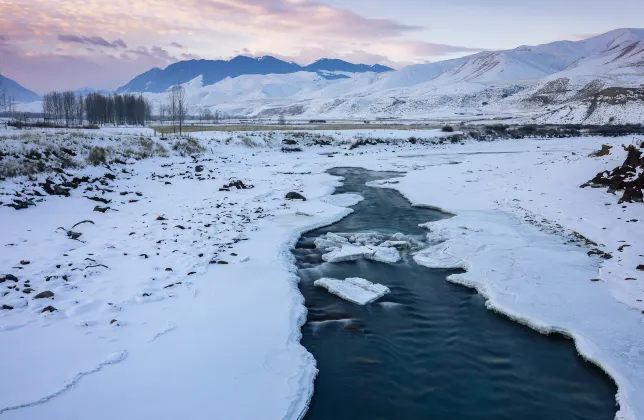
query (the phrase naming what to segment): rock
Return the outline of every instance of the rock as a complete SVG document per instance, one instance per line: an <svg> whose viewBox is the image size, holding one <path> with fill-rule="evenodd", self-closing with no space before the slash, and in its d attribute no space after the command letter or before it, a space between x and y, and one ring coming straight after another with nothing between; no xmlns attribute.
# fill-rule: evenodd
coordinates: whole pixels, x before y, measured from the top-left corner
<svg viewBox="0 0 644 420"><path fill-rule="evenodd" d="M110 326L111 325L118 322L116 319L112 319L110 322Z"/></svg>
<svg viewBox="0 0 644 420"><path fill-rule="evenodd" d="M637 266L636 269L640 271L644 271L644 264L641 264Z"/></svg>
<svg viewBox="0 0 644 420"><path fill-rule="evenodd" d="M48 312L52 313L58 310L54 307L52 306L48 306L44 308L43 308L41 312L42 313Z"/></svg>
<svg viewBox="0 0 644 420"><path fill-rule="evenodd" d="M159 216L155 219L158 221L163 221L167 220L166 218L162 216Z"/></svg>
<svg viewBox="0 0 644 420"><path fill-rule="evenodd" d="M3 304L1 308L3 310L12 310L15 309L11 306L4 304Z"/></svg>
<svg viewBox="0 0 644 420"><path fill-rule="evenodd" d="M55 294L53 292L49 291L45 291L43 292L39 293L33 297L35 298L33 299L51 298L53 298Z"/></svg>
<svg viewBox="0 0 644 420"><path fill-rule="evenodd" d="M204 169L205 168L201 165L197 165L195 168L195 172L197 172L198 173L203 171Z"/></svg>
<svg viewBox="0 0 644 420"><path fill-rule="evenodd" d="M17 277L12 274L5 274L4 276L0 277L0 283L4 283L6 281L13 281L17 283L18 281L18 277Z"/></svg>
<svg viewBox="0 0 644 420"><path fill-rule="evenodd" d="M22 292L26 294L29 294L33 292L34 290L31 288L28 287L22 290Z"/></svg>
<svg viewBox="0 0 644 420"><path fill-rule="evenodd" d="M612 146L605 144L603 144L600 150L589 154L589 157L598 157L605 156L609 154L612 147Z"/></svg>
<svg viewBox="0 0 644 420"><path fill-rule="evenodd" d="M21 260L20 263L22 265L29 265L30 263L30 261L26 260Z"/></svg>
<svg viewBox="0 0 644 420"><path fill-rule="evenodd" d="M102 213L106 213L106 211L110 209L110 207L106 207L94 206L96 207L92 210L94 211Z"/></svg>
<svg viewBox="0 0 644 420"><path fill-rule="evenodd" d="M217 264L225 265L226 264L230 264L226 261L222 260L218 261L217 260Z"/></svg>
<svg viewBox="0 0 644 420"><path fill-rule="evenodd" d="M299 200L306 201L306 198L302 195L296 192L290 192L286 194L285 199L294 200Z"/></svg>

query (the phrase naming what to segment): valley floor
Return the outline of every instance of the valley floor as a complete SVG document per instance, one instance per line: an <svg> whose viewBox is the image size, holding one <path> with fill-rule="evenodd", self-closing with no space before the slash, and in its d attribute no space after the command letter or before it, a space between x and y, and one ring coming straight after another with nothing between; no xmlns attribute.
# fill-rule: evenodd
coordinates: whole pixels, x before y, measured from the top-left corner
<svg viewBox="0 0 644 420"><path fill-rule="evenodd" d="M228 133L194 135L206 150L195 158L169 151L166 156L77 169L73 174L93 179L65 197L46 195L41 203L23 210L0 206L0 275L5 275L0 291L0 318L0 419L30 419L44 416L69 419L211 418L264 419L298 418L308 404L317 370L314 358L299 344L300 327L307 319L290 250L301 232L336 221L352 211L327 197L341 181L324 172L331 167L347 166L406 172L405 176L380 186L399 190L415 204L433 206L456 215L427 226L430 248L417 254L416 261L430 267L462 267L468 271L449 280L476 287L488 300L488 306L544 332L561 332L573 337L580 353L604 368L618 383L619 418L644 419L644 273L635 268L644 262L644 221L641 203L617 205L619 197L598 189L578 187L600 171L620 166L626 156L620 145L633 138L530 139L443 145L381 144L350 149L351 137L331 145L306 145L298 153L286 153L262 143L261 136L230 141ZM2 193L40 189L37 182L15 177L0 183ZM615 146L607 157L591 158L587 155L607 142ZM220 190L234 178L253 188ZM290 190L304 194L306 201L284 200ZM109 136L148 136L148 131L128 133L109 132ZM609 260L587 254L594 248L614 257ZM403 140L412 135L407 131L390 135Z"/></svg>

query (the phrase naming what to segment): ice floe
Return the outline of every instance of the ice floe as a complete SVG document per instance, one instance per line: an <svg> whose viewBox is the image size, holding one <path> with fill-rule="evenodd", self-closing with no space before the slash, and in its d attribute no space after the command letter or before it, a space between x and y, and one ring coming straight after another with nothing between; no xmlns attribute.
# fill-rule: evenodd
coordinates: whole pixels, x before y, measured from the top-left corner
<svg viewBox="0 0 644 420"><path fill-rule="evenodd" d="M386 263L395 263L401 260L400 250L406 250L419 249L423 244L401 233L397 233L391 236L384 235L374 232L363 232L359 233L327 233L326 236L318 238L314 241L316 248L322 249L328 252L322 256L323 260L332 263L365 259Z"/></svg>
<svg viewBox="0 0 644 420"><path fill-rule="evenodd" d="M376 300L390 292L389 288L383 285L372 283L365 279L356 277L343 280L328 278L323 278L315 281L314 285L318 287L322 287L326 289L331 293L336 295L348 301L361 305L365 305Z"/></svg>
<svg viewBox="0 0 644 420"><path fill-rule="evenodd" d="M375 251L367 246L359 246L348 244L338 248L334 248L328 253L322 255L322 260L333 263L349 261L353 261L369 257L373 255Z"/></svg>
<svg viewBox="0 0 644 420"><path fill-rule="evenodd" d="M339 194L326 196L319 200L328 204L335 205L341 207L350 207L355 205L364 200L362 196L358 194L349 193Z"/></svg>

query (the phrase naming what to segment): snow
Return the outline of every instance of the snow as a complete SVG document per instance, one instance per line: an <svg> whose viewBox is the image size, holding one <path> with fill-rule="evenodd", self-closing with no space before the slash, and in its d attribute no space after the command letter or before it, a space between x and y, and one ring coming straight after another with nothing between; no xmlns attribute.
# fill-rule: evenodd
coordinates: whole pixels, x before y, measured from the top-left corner
<svg viewBox="0 0 644 420"><path fill-rule="evenodd" d="M374 253L366 256L366 258L372 260L380 262L393 264L400 261L401 257L399 252L395 248L391 248L386 246L381 246L377 247L370 247Z"/></svg>
<svg viewBox="0 0 644 420"><path fill-rule="evenodd" d="M325 288L331 293L351 302L361 305L365 305L370 303L391 292L388 288L380 284L374 284L365 279L359 278L349 278L342 280L327 278L322 278L314 282L314 286Z"/></svg>
<svg viewBox="0 0 644 420"><path fill-rule="evenodd" d="M13 310L0 310L0 412L6 419L59 418L208 418L214 412L241 419L299 418L309 403L317 370L314 358L300 345L300 327L307 317L291 250L302 232L328 225L349 214L358 197L330 195L341 180L324 172L331 167L354 167L407 172L394 182L382 181L372 185L400 190L414 204L440 208L455 216L427 225L427 249L414 251L420 245L403 233L382 237L372 232L328 234L316 246L347 257L357 255L392 262L401 249L411 248L418 263L432 267L458 267L468 271L448 279L477 289L486 297L488 307L543 332L562 332L572 337L581 354L606 370L619 386L620 419L632 420L644 417L644 277L636 265L643 264L644 232L641 203L617 205L618 197L599 189L578 187L600 171L618 166L626 156L619 145L631 138L532 139L441 145L409 144L407 130L371 130L369 135L399 139L394 143L348 149L356 133L325 132L334 139L330 146L305 146L300 154L280 153L282 134L270 139L266 133L245 133L257 141L251 146L238 140L238 133L195 133L193 138L206 149L198 159L182 156L170 146L177 140L153 140L166 145L166 154L111 165L111 169L82 165L87 147L93 144L111 147L116 154L137 146L141 133L134 129L47 133L81 152L76 160L81 167L65 171L76 176L103 177L107 171L117 177L106 186L98 180L71 191L71 197L45 196L36 206L23 210L0 207L1 234L0 275L12 273L20 280L0 283L0 305L11 303ZM52 139L36 129L15 140L16 130L6 130L0 146L14 153L45 145ZM31 190L33 181L21 176L0 182L0 202L7 203L16 191ZM357 280L334 280L371 296L384 290ZM252 189L218 191L232 177L256 186ZM96 223L76 226L81 241L70 240L60 229L88 219ZM89 194L111 200L107 213L96 213ZM615 146L607 157L589 158L604 142ZM288 191L302 191L308 201L283 200ZM607 260L587 255L595 247L614 256ZM599 245L571 242L575 231ZM34 294L49 290L56 294L51 299L33 299ZM195 165L204 165L203 176L195 176ZM38 182L58 174L34 175ZM35 292L25 295L26 279ZM40 313L49 304L58 311Z"/></svg>

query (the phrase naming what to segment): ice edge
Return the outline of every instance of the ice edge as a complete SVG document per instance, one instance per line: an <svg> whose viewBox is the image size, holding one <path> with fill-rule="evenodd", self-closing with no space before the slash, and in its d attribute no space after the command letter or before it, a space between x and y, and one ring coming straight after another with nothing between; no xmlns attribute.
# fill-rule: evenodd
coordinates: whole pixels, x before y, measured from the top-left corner
<svg viewBox="0 0 644 420"><path fill-rule="evenodd" d="M587 343L586 338L567 329L553 325L548 325L521 315L501 306L485 289L485 284L463 278L462 274L453 274L447 277L448 281L474 289L486 299L486 308L507 317L513 321L526 326L542 334L547 335L554 333L560 334L572 340L579 355L585 360L597 366L615 383L618 389L615 398L619 408L614 419L623 420L636 420L632 409L628 403L628 381L613 369L608 362L601 360L595 356ZM456 211L441 208L414 201L400 188L400 184L372 184L371 187L394 189L404 196L410 203L414 207L434 209L452 217L459 216ZM472 270L469 264L460 264L452 268L459 268L468 271Z"/></svg>

